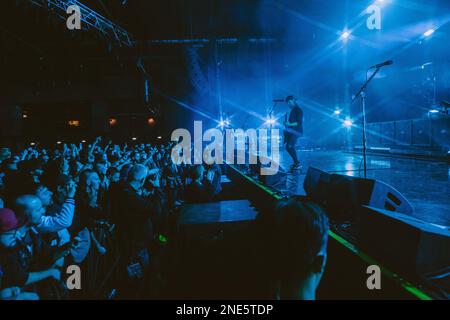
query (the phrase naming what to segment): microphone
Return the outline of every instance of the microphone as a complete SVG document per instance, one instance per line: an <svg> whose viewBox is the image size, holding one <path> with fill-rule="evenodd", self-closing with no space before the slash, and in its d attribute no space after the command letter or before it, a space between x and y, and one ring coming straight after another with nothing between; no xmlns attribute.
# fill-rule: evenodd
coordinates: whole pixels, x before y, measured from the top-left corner
<svg viewBox="0 0 450 320"><path fill-rule="evenodd" d="M393 61L391 60L387 60L389 61L386 61L382 63L380 63L370 67L369 69L372 69L377 68L377 69L385 66L392 65L393 63Z"/></svg>
<svg viewBox="0 0 450 320"><path fill-rule="evenodd" d="M274 99L273 102L285 102L285 99Z"/></svg>

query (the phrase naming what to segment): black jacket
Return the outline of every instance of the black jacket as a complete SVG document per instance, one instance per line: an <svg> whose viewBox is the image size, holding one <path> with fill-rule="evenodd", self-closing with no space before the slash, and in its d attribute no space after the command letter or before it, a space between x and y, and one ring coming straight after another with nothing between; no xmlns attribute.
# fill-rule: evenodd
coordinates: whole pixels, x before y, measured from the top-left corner
<svg viewBox="0 0 450 320"><path fill-rule="evenodd" d="M122 256L126 256L131 257L136 254L139 250L149 248L153 235L153 220L158 213L159 205L159 193L155 192L154 196L150 197L144 197L138 194L137 191L127 184L124 184L114 192L114 196L111 200L112 219L116 226L116 230L120 249Z"/></svg>

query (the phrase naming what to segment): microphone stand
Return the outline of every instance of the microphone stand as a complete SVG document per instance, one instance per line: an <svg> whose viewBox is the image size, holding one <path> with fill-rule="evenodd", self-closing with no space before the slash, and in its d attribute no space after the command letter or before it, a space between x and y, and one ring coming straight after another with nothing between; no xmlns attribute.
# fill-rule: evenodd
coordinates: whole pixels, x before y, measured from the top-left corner
<svg viewBox="0 0 450 320"><path fill-rule="evenodd" d="M273 113L278 102L279 101L273 101L273 105L268 114L269 119L273 119ZM274 124L270 123L270 130L272 130L273 125Z"/></svg>
<svg viewBox="0 0 450 320"><path fill-rule="evenodd" d="M275 108L278 103L278 101L273 101L273 105L270 111L269 112L269 120L270 120L274 119L273 114L273 113L275 110ZM273 124L271 122L270 124L270 132L271 132L273 128ZM270 139L270 143L272 144L273 143ZM271 136L271 133L270 134Z"/></svg>
<svg viewBox="0 0 450 320"><path fill-rule="evenodd" d="M364 178L367 178L367 155L366 132L366 95L365 91L368 85L375 76L380 70L380 67L378 67L369 78L366 78L366 81L355 96L353 98L351 102L352 105L356 99L361 96L362 104L362 134L363 154L363 162L364 174Z"/></svg>
<svg viewBox="0 0 450 320"><path fill-rule="evenodd" d="M270 111L269 112L269 117L271 118L273 117L273 113L278 102L276 100L275 102L274 100L273 105Z"/></svg>

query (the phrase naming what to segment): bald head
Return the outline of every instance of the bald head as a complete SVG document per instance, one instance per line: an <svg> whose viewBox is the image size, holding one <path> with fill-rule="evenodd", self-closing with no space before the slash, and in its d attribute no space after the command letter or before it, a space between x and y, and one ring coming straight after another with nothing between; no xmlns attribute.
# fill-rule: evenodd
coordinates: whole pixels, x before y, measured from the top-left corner
<svg viewBox="0 0 450 320"><path fill-rule="evenodd" d="M42 205L41 201L37 196L33 195L24 195L17 198L15 202L15 209L16 213L23 216L27 218L31 225L35 225L39 224L43 215L45 211Z"/></svg>
<svg viewBox="0 0 450 320"><path fill-rule="evenodd" d="M129 181L138 181L146 178L148 173L148 170L146 166L139 164L137 164L132 167L129 173L128 178Z"/></svg>
<svg viewBox="0 0 450 320"><path fill-rule="evenodd" d="M82 190L86 190L90 189L94 191L98 190L100 186L100 179L97 173L97 172L87 169L80 173L79 180L79 185Z"/></svg>
<svg viewBox="0 0 450 320"><path fill-rule="evenodd" d="M139 188L143 186L147 177L148 173L148 170L146 166L139 164L132 166L128 175L128 182L134 186L135 187Z"/></svg>

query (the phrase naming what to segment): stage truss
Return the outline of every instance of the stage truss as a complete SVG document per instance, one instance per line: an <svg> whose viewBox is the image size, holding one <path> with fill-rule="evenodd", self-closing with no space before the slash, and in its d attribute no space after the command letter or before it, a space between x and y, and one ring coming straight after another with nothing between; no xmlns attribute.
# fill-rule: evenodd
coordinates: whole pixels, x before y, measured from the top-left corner
<svg viewBox="0 0 450 320"><path fill-rule="evenodd" d="M134 44L131 36L127 31L80 2L76 0L29 0L32 4L43 8L62 19L66 20L68 16L66 12L68 7L74 5L80 8L82 28L86 30L96 29L97 30L107 37L117 42L121 46L126 46L130 47Z"/></svg>

